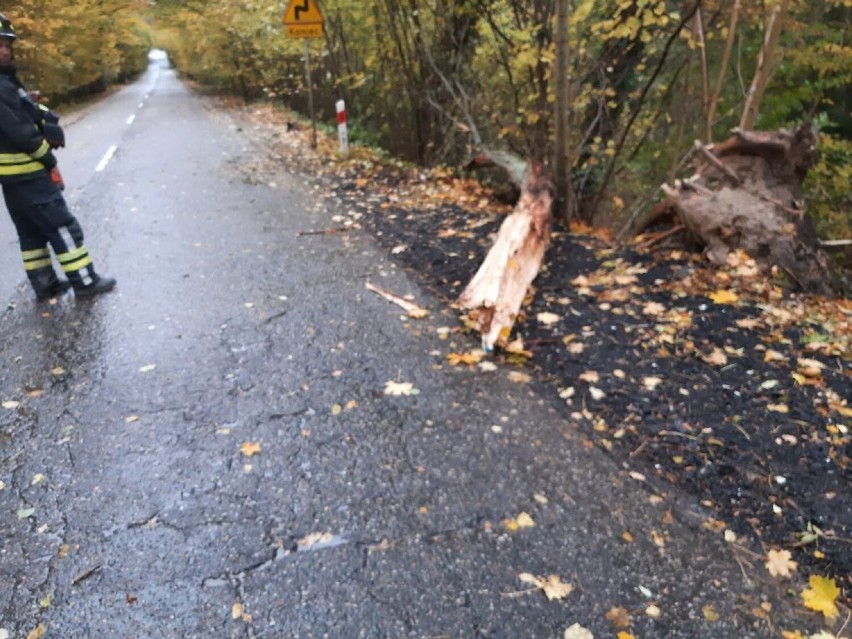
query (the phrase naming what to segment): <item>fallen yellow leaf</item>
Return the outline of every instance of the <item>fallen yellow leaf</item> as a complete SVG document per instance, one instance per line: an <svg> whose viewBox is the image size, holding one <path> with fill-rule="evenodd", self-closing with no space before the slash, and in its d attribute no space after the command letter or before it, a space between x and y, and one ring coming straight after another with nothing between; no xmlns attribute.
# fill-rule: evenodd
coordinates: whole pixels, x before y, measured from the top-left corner
<svg viewBox="0 0 852 639"><path fill-rule="evenodd" d="M612 607L606 615L607 620L609 621L618 628L627 628L630 624L630 616L628 611L622 607Z"/></svg>
<svg viewBox="0 0 852 639"><path fill-rule="evenodd" d="M809 639L848 639L844 636L840 636L826 630L821 630L820 632L810 635Z"/></svg>
<svg viewBox="0 0 852 639"><path fill-rule="evenodd" d="M480 350L475 350L465 353L448 353L447 357L448 363L452 366L456 366L460 364L464 364L470 366L477 364L483 359L484 352Z"/></svg>
<svg viewBox="0 0 852 639"><path fill-rule="evenodd" d="M594 386L590 386L589 391L591 398L596 401L599 401L605 397L606 393L602 390Z"/></svg>
<svg viewBox="0 0 852 639"><path fill-rule="evenodd" d="M523 582L531 584L542 590L545 594L548 600L562 599L573 591L573 586L565 583L556 575L550 575L546 578L538 577L529 573L521 573L518 578Z"/></svg>
<svg viewBox="0 0 852 639"><path fill-rule="evenodd" d="M741 328L748 329L755 329L761 325L761 321L756 318L744 318L735 321L736 325Z"/></svg>
<svg viewBox="0 0 852 639"><path fill-rule="evenodd" d="M557 323L562 318L558 315L550 312L541 312L543 313L538 313L536 317L539 322L545 325L551 325Z"/></svg>
<svg viewBox="0 0 852 639"><path fill-rule="evenodd" d="M643 307L642 314L653 316L660 315L666 311L666 307L658 302L649 302Z"/></svg>
<svg viewBox="0 0 852 639"><path fill-rule="evenodd" d="M728 362L727 356L724 351L716 347L713 352L708 355L704 356L704 360L708 363L715 365L722 366L726 365Z"/></svg>
<svg viewBox="0 0 852 639"><path fill-rule="evenodd" d="M256 454L260 453L262 448L260 442L244 442L241 446L240 451L241 449L242 454L248 457L251 457Z"/></svg>
<svg viewBox="0 0 852 639"><path fill-rule="evenodd" d="M810 588L805 589L801 594L805 606L813 610L823 613L827 618L832 619L837 617L838 611L835 600L840 593L840 589L836 585L834 579L813 575L809 579Z"/></svg>
<svg viewBox="0 0 852 639"><path fill-rule="evenodd" d="M796 570L797 566L797 562L793 561L790 551L786 550L780 550L770 549L767 554L767 559L765 565L769 573L774 576L787 577L791 577L791 572Z"/></svg>
<svg viewBox="0 0 852 639"><path fill-rule="evenodd" d="M398 396L406 396L419 394L419 390L413 387L413 384L408 382L401 382L387 381L384 391L385 395Z"/></svg>
<svg viewBox="0 0 852 639"><path fill-rule="evenodd" d="M542 585L542 588L548 600L561 600L573 591L573 586L565 583L556 575L549 575Z"/></svg>
<svg viewBox="0 0 852 639"><path fill-rule="evenodd" d="M703 606L702 611L705 619L711 622L719 621L719 614L715 610L712 604L707 604Z"/></svg>
<svg viewBox="0 0 852 639"><path fill-rule="evenodd" d="M767 405L767 410L775 412L784 413L784 414L789 413L789 409L788 405L784 404L773 404L771 403Z"/></svg>
<svg viewBox="0 0 852 639"><path fill-rule="evenodd" d="M507 344L504 350L508 353L519 355L528 358L532 358L533 354L531 351L525 349L523 340L520 337Z"/></svg>
<svg viewBox="0 0 852 639"><path fill-rule="evenodd" d="M582 354L585 349L585 345L580 342L573 342L568 345L568 349L569 353L576 355Z"/></svg>
<svg viewBox="0 0 852 639"><path fill-rule="evenodd" d="M578 623L576 623L564 631L563 639L594 639L593 634L587 629L582 626Z"/></svg>
<svg viewBox="0 0 852 639"><path fill-rule="evenodd" d="M729 290L717 290L709 295L710 299L717 304L735 304L739 299L736 293Z"/></svg>
<svg viewBox="0 0 852 639"><path fill-rule="evenodd" d="M43 624L39 624L37 627L28 633L26 639L41 639L45 634L48 628Z"/></svg>
<svg viewBox="0 0 852 639"><path fill-rule="evenodd" d="M797 362L798 372L808 378L816 378L820 377L825 366L823 363L817 360L806 358L800 358Z"/></svg>
<svg viewBox="0 0 852 639"><path fill-rule="evenodd" d="M530 573L520 573L519 578L522 582L531 584L539 587L539 578L534 575Z"/></svg>
<svg viewBox="0 0 852 639"><path fill-rule="evenodd" d="M535 526L535 522L529 514L525 512L521 512L517 517L503 520L502 525L510 532L516 532L523 528L530 528Z"/></svg>
<svg viewBox="0 0 852 639"><path fill-rule="evenodd" d="M661 377L648 376L643 378L643 384L645 388L652 391L656 389L663 381Z"/></svg>
<svg viewBox="0 0 852 639"><path fill-rule="evenodd" d="M311 533L296 541L300 551L307 550L319 545L325 545L334 541L335 537L332 533L326 532L314 532L316 533Z"/></svg>
<svg viewBox="0 0 852 639"><path fill-rule="evenodd" d="M579 375L579 379L588 383L593 384L598 382L600 378L599 373L593 370L588 370Z"/></svg>

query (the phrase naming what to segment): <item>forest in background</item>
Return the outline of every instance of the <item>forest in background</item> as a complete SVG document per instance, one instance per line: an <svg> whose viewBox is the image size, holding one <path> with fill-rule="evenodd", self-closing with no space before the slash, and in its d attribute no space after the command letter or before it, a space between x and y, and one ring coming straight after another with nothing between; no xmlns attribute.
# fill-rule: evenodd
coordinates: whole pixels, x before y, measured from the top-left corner
<svg viewBox="0 0 852 639"><path fill-rule="evenodd" d="M12 6L1 9L11 21L18 35L15 45L15 56L21 77L30 89L38 89L53 106L90 96L131 78L144 71L148 64L147 54L151 47L151 28L150 3L145 0L17 0Z"/></svg>
<svg viewBox="0 0 852 639"><path fill-rule="evenodd" d="M658 199L660 183L689 174L684 161L695 140L719 142L741 123L748 99L756 108L754 130L792 129L805 120L819 126L821 158L806 179L807 204L823 239L852 238L852 45L852 0L686 0L574 0L568 2L568 148L577 218L616 229ZM320 0L325 36L308 41L317 120L333 127L337 99L346 99L350 142L384 149L389 155L426 166L460 166L481 145L551 164L556 150L555 122L556 0ZM186 77L211 90L274 103L308 113L304 41L287 37L282 23L287 0L220 1L208 0L25 0L7 12L21 35L17 50L25 79L59 102L122 81L143 69L150 46L166 49L174 65ZM759 67L768 81L755 97L752 81Z"/></svg>

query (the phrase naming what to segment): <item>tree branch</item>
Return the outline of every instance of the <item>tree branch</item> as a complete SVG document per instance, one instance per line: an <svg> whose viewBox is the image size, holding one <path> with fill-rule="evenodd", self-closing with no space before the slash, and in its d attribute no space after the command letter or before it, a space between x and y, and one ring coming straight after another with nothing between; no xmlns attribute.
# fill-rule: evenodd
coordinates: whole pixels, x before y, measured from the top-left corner
<svg viewBox="0 0 852 639"><path fill-rule="evenodd" d="M691 10L682 17L680 22L667 41L653 74L643 88L635 108L616 146L612 161L608 165L600 187L597 191L592 209L596 210L614 172L616 160L620 154L628 135L640 112L649 92L661 72L673 44L687 23L695 14L700 7L702 0L696 0Z"/></svg>

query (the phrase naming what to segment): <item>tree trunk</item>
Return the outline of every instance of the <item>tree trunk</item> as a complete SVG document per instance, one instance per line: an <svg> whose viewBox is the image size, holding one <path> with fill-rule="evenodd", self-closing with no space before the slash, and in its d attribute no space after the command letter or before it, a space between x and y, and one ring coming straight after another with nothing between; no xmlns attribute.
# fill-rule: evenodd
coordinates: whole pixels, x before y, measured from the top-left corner
<svg viewBox="0 0 852 639"><path fill-rule="evenodd" d="M753 128L767 84L774 70L775 56L784 18L789 4L789 0L781 0L780 4L773 7L765 32L764 43L759 53L757 65L752 83L747 94L739 129L748 130Z"/></svg>
<svg viewBox="0 0 852 639"><path fill-rule="evenodd" d="M568 32L569 15L568 0L557 0L556 24L555 101L555 160L556 214L567 224L573 215L573 198L570 171L573 164L569 149L569 113L573 106L570 97L568 70L569 66L570 46Z"/></svg>
<svg viewBox="0 0 852 639"><path fill-rule="evenodd" d="M482 336L483 351L490 352L496 344L504 344L518 315L528 288L537 275L550 242L555 188L551 177L541 164L530 162L521 189L521 196L514 210L502 223L494 244L477 272L458 299L461 308L472 311Z"/></svg>

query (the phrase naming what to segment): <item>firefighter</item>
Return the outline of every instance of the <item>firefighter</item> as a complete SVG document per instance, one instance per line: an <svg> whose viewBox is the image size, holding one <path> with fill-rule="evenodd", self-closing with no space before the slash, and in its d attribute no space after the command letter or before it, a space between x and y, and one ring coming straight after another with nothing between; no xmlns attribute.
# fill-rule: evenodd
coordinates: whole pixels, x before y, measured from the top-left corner
<svg viewBox="0 0 852 639"><path fill-rule="evenodd" d="M36 103L18 79L14 63L13 44L17 37L13 26L5 15L0 14L0 182L7 207L18 234L26 273L38 299L48 299L63 293L72 287L77 297L89 297L110 291L116 284L115 279L98 275L83 241L83 232L78 222L68 208L61 191L64 187L52 149L64 145L64 136L56 115ZM50 247L67 278L61 280L54 270Z"/></svg>

